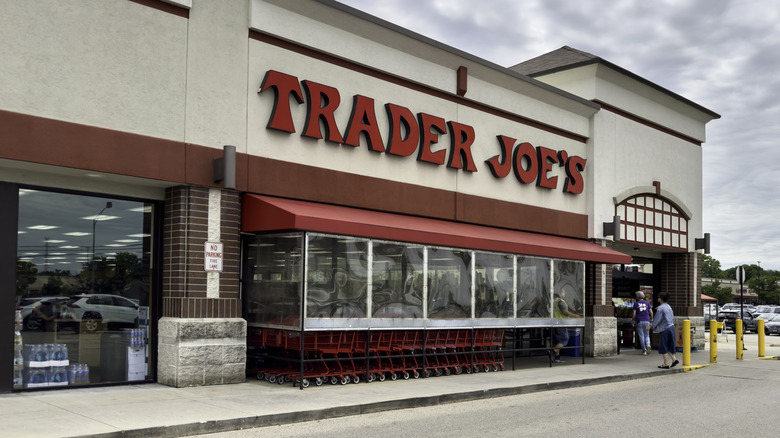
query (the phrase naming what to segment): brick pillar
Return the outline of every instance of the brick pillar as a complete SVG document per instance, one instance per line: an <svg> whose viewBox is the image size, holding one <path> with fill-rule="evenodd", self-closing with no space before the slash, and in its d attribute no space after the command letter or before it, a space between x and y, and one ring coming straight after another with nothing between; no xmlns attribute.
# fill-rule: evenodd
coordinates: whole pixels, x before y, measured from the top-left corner
<svg viewBox="0 0 780 438"><path fill-rule="evenodd" d="M245 382L246 342L246 322L241 317L241 305L239 293L240 239L240 198L238 192L192 186L177 186L166 191L163 243L162 318L159 323L158 382L176 387ZM204 245L208 240L223 243L223 272L205 272Z"/></svg>
<svg viewBox="0 0 780 438"><path fill-rule="evenodd" d="M162 290L163 302L162 314L169 317L186 318L241 317L241 305L239 297L240 237L240 198L238 192L221 190L220 236L219 240L224 244L223 270L219 275L219 292L217 297L209 297L207 291L207 274L204 268L204 244L208 239L209 201L209 189L203 187L179 186L166 190L165 213L163 236L164 241L163 284Z"/></svg>
<svg viewBox="0 0 780 438"><path fill-rule="evenodd" d="M584 336L585 354L589 356L599 357L617 355L617 325L612 302L612 264L586 263L585 290L585 301L586 324Z"/></svg>
<svg viewBox="0 0 780 438"><path fill-rule="evenodd" d="M705 330L704 325L703 308L700 298L701 293L702 255L696 252L687 253L662 253L661 268L661 291L669 293L669 303L675 315L675 326L682 327L682 320L687 319L691 321L691 325L695 330L694 341L693 345L699 348L704 348L704 336Z"/></svg>

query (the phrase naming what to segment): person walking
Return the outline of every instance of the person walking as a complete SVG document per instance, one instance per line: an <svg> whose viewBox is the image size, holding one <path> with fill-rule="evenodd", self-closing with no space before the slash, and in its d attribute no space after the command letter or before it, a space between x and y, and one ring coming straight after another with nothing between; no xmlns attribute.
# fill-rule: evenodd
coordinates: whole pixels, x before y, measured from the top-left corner
<svg viewBox="0 0 780 438"><path fill-rule="evenodd" d="M659 305L656 309L655 316L652 322L652 330L659 334L659 342L658 349L663 358L663 364L657 367L663 369L668 369L679 364L679 362L674 354L676 346L675 344L676 336L672 309L667 303L669 296L667 292L661 292L658 297L658 301ZM671 365L668 359L672 360Z"/></svg>
<svg viewBox="0 0 780 438"><path fill-rule="evenodd" d="M653 319L652 305L649 301L645 300L645 294L640 291L635 292L636 300L633 306L633 318L635 322L642 354L646 356L651 349L649 330L651 322Z"/></svg>

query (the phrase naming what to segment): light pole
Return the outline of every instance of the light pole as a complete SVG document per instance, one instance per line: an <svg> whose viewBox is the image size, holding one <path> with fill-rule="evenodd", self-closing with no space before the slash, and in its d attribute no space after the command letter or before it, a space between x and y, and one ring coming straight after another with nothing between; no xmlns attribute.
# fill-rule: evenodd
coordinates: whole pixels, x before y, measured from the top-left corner
<svg viewBox="0 0 780 438"><path fill-rule="evenodd" d="M105 210L112 207L112 202L106 202L105 207L94 217L92 227L92 255L91 284L91 290L93 294L95 291L95 262L96 228L96 223L98 222L99 218Z"/></svg>

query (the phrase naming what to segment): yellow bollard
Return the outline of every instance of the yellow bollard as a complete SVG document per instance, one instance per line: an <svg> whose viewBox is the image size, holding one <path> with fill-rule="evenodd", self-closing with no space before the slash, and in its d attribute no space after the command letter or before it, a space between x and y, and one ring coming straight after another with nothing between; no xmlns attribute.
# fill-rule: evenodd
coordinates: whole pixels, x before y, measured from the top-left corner
<svg viewBox="0 0 780 438"><path fill-rule="evenodd" d="M765 341L764 320L759 318L757 327L758 335L758 357L765 357Z"/></svg>
<svg viewBox="0 0 780 438"><path fill-rule="evenodd" d="M717 363L717 326L718 324L716 320L712 319L710 322L710 363Z"/></svg>
<svg viewBox="0 0 780 438"><path fill-rule="evenodd" d="M743 336L743 323L742 319L736 319L735 324L735 329L737 341L736 348L736 360L743 360L743 341L744 343Z"/></svg>
<svg viewBox="0 0 780 438"><path fill-rule="evenodd" d="M682 333L683 353L683 366L690 366L690 361L691 339L690 335L691 331L690 326L690 320L684 320L683 323Z"/></svg>

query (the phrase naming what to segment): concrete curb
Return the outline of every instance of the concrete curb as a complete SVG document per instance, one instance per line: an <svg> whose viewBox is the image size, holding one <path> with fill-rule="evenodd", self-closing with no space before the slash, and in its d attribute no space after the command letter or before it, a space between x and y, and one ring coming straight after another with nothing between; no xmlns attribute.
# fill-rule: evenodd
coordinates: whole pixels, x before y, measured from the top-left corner
<svg viewBox="0 0 780 438"><path fill-rule="evenodd" d="M445 394L411 398L304 411L192 423L176 425L151 427L88 435L83 435L84 438L146 438L150 436L161 437L174 437L221 432L335 418L393 410L432 406L500 397L605 384L660 376L685 372L684 366L676 369L575 380L554 382Z"/></svg>

